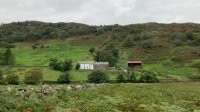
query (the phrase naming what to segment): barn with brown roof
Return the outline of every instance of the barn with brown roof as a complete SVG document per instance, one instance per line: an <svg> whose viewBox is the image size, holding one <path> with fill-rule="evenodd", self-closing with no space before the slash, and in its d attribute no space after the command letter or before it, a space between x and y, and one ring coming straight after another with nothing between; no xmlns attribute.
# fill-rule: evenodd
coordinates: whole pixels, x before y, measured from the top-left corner
<svg viewBox="0 0 200 112"><path fill-rule="evenodd" d="M140 61L127 61L127 66L130 68L137 69L141 69L142 67L142 62Z"/></svg>

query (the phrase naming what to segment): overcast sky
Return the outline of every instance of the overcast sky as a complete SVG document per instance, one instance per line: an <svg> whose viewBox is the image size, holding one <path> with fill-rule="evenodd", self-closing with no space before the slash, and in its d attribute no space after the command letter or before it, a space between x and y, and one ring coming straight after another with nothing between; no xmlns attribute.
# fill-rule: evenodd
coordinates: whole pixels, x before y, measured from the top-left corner
<svg viewBox="0 0 200 112"><path fill-rule="evenodd" d="M200 23L200 0L0 0L0 22L3 23L22 21L29 20L33 20L49 22L75 22L88 24L92 25L107 24L116 24L114 23L125 25L123 24L141 23L152 22L167 23L178 22L176 23L191 22Z"/></svg>

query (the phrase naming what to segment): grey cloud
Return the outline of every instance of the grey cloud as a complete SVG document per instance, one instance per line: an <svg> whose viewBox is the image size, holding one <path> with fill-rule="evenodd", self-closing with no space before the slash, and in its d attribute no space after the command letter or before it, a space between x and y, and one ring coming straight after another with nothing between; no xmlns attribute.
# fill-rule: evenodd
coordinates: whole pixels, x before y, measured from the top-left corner
<svg viewBox="0 0 200 112"><path fill-rule="evenodd" d="M150 22L162 22L166 23L175 22L195 22L200 23L200 0L184 0L186 1L180 0L0 0L0 22L6 23L9 22L17 21L34 20L50 22L76 22L90 24L94 25L105 24L116 24L114 23L123 24L141 23Z"/></svg>

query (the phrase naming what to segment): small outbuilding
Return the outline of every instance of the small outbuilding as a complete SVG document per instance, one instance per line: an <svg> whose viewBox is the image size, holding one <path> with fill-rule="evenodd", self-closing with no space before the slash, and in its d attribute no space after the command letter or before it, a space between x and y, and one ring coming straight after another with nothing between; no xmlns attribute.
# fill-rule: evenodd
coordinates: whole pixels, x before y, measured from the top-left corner
<svg viewBox="0 0 200 112"><path fill-rule="evenodd" d="M108 70L109 66L109 62L95 62L94 65L94 69L97 70Z"/></svg>
<svg viewBox="0 0 200 112"><path fill-rule="evenodd" d="M142 67L142 62L140 61L128 61L127 64L128 68L139 69L143 68Z"/></svg>

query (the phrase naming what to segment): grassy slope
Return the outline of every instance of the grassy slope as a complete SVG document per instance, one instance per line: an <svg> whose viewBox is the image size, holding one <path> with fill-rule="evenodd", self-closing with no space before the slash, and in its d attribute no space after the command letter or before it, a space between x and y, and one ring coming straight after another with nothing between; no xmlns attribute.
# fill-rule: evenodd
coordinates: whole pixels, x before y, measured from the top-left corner
<svg viewBox="0 0 200 112"><path fill-rule="evenodd" d="M86 90L81 90L69 92L66 92L66 85L51 85L53 86L63 88L63 90L57 95L50 95L46 97L42 100L38 99L37 92L30 97L25 99L16 95L15 96L15 91L10 92L0 92L2 101L4 101L4 104L10 104L10 102L17 106L13 111L20 111L25 108L30 108L34 111L38 112L49 111L61 112L64 111L68 112L70 110L78 110L86 112L115 112L122 111L126 112L130 111L139 112L197 112L200 110L199 104L200 94L200 82L192 83L187 83L170 83L148 84L116 84L107 86L99 87L93 87ZM0 86L0 89L6 88L12 86ZM19 88L22 86L15 86L15 88ZM38 86L34 86L34 88L38 88ZM1 96L6 95L6 98Z"/></svg>
<svg viewBox="0 0 200 112"><path fill-rule="evenodd" d="M45 46L49 46L49 48L40 48L40 46L38 46L38 48L33 50L30 44L18 43L16 48L13 49L13 51L16 57L16 64L29 66L40 65L48 65L50 57L51 58L57 57L61 60L68 59L72 59L73 62L77 62L79 60L88 60L92 59L91 55L89 54L88 49L91 47L88 45L83 45L73 46L69 44L69 39L68 39L63 41L61 40L57 40L45 43Z"/></svg>
<svg viewBox="0 0 200 112"><path fill-rule="evenodd" d="M32 44L28 43L17 43L16 45L17 47L13 49L12 50L16 58L16 63L17 65L34 66L48 66L49 60L51 58L56 57L60 59L61 60L68 59L72 59L72 60L74 64L74 67L78 60L91 60L94 58L89 54L88 49L92 46L88 45L74 45L72 46L69 41L71 41L71 39L68 39L63 41L61 40L51 40L47 42L40 42L46 46L49 46L49 48L40 48L40 46L39 44L37 49L32 49ZM5 68L5 74L10 74L14 73L19 75L21 80L23 80L23 78L27 71L31 69L35 69L32 67L25 68L21 67L17 67L15 68ZM46 67L42 67L38 69L41 69L44 75L44 79L47 80L56 80L61 72L54 71ZM87 75L92 71L78 71L72 70L71 73L73 77L72 80L85 80L87 79Z"/></svg>
<svg viewBox="0 0 200 112"><path fill-rule="evenodd" d="M16 48L12 49L13 52L16 58L16 64L21 65L36 66L38 65L47 66L50 58L55 57L56 57L62 60L67 59L72 59L75 67L76 62L79 60L93 60L93 57L89 54L88 50L91 46L95 46L102 45L102 43L107 34L104 34L100 36L102 37L95 37L94 35L90 35L88 39L84 39L86 36L77 37L69 38L65 40L56 40L40 41L37 49L32 49L33 44L27 43L16 43ZM177 47L173 48L170 48L171 55L164 55L167 57L165 57L160 61L155 63L143 64L143 68L146 70L155 71L172 75L185 76L189 76L193 74L199 74L199 72L197 68L193 68L190 66L194 63L199 63L198 59L194 59L190 61L187 61L183 63L178 63L180 62L175 63L170 60L171 56L177 56L183 54L183 55L194 50L196 50L196 48L188 47ZM147 59L147 61L150 61L157 57L156 55L158 55L162 56L163 54L159 54L154 53L154 50L148 51L151 53L147 53L141 49L140 49L136 47L132 48L126 49L121 49L121 56L119 60L117 65L119 66L123 66L125 65L127 60L136 59ZM47 80L56 80L60 73L60 72L55 71L51 70L48 68L42 68L42 71L44 75L44 79ZM87 75L91 72L89 71L78 71L72 70L71 73L73 77L73 80L87 80ZM23 77L28 70L32 69L33 68L23 69L19 68L15 68L13 69L8 69L6 70L6 74L10 74L12 73L19 74L21 81ZM48 48L40 48L41 45L48 46L50 47ZM110 75L111 79L115 79L113 78L117 76ZM177 51L181 51L182 49L182 52L177 54L176 55ZM162 52L167 51L164 48Z"/></svg>

